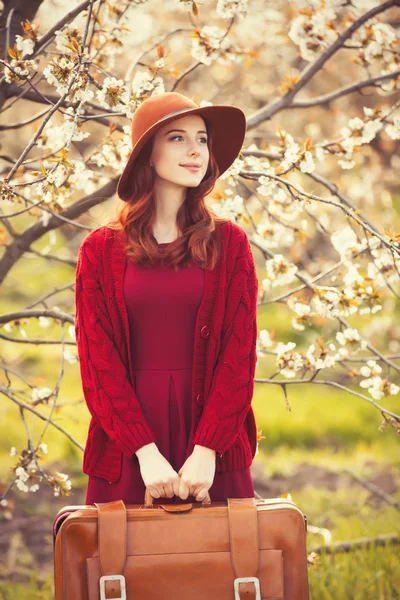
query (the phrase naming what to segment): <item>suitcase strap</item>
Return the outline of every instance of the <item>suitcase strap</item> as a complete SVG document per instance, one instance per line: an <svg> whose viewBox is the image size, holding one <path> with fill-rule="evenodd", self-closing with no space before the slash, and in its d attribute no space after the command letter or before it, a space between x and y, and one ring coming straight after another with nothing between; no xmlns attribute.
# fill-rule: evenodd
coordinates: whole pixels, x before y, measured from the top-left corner
<svg viewBox="0 0 400 600"><path fill-rule="evenodd" d="M234 600L261 600L260 582L257 576L259 561L259 543L257 510L255 498L229 498L227 501L228 511L231 559L235 576L234 585ZM102 576L100 580L100 600L127 600L125 579L123 573L125 567L127 551L127 535L126 508L123 500L105 503L94 503L98 510L98 539L99 559Z"/></svg>
<svg viewBox="0 0 400 600"><path fill-rule="evenodd" d="M261 596L260 583L257 574L259 563L259 543L257 510L255 498L228 498L228 511L231 559L232 564L235 575L234 586L234 596L235 600L261 600Z"/></svg>
<svg viewBox="0 0 400 600"><path fill-rule="evenodd" d="M98 512L98 542L99 560L102 576L100 579L100 600L126 600L126 584L124 576L122 574L125 567L127 552L127 536L126 507L122 500L104 503L93 503L97 506Z"/></svg>

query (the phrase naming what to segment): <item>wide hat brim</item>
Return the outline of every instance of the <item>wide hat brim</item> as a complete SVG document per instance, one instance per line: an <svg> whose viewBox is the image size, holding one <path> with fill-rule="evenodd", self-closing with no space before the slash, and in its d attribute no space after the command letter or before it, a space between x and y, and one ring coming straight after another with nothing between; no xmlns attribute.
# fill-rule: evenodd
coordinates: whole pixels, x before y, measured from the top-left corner
<svg viewBox="0 0 400 600"><path fill-rule="evenodd" d="M213 141L212 150L219 168L219 175L223 174L232 164L237 157L242 147L246 131L246 117L242 110L236 106L222 105L214 105L202 107L181 109L157 121L143 133L133 148L117 185L117 194L123 201L128 201L131 196L131 188L130 184L136 158L147 141L155 134L158 129L169 122L188 114L199 114L209 121L213 128Z"/></svg>

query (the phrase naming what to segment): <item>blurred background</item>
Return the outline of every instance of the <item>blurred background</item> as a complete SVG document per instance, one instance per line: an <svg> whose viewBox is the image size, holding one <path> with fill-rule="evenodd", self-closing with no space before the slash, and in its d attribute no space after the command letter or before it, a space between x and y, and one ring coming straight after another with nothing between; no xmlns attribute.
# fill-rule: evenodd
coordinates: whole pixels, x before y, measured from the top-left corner
<svg viewBox="0 0 400 600"><path fill-rule="evenodd" d="M89 2L38 0L31 2L2 2L1 47L19 48L21 55L2 53L0 132L0 170L7 182L0 182L0 341L0 516L0 599L49 599L53 597L52 521L62 506L84 504L87 478L81 470L89 416L83 397L74 331L74 280L78 248L89 231L114 218L120 202L114 188L129 154L130 121L135 109L149 94L175 90L189 96L199 104L236 104L247 114L248 128L242 153L231 170L221 178L206 201L214 211L239 223L249 234L259 276L258 357L253 405L259 431L259 444L252 471L256 493L263 498L289 496L307 516L310 589L311 600L385 600L399 598L400 483L398 365L400 351L398 254L399 202L399 9L395 2L258 0L185 2L174 0ZM86 47L89 74L51 115L66 86L88 19ZM318 294L305 280L343 292L335 313L322 289ZM20 316L33 308L63 313L68 319ZM43 472L43 479L23 481L31 456ZM6 67L21 67L23 55L28 75L20 80ZM68 218L62 224L53 216L61 214Z"/></svg>

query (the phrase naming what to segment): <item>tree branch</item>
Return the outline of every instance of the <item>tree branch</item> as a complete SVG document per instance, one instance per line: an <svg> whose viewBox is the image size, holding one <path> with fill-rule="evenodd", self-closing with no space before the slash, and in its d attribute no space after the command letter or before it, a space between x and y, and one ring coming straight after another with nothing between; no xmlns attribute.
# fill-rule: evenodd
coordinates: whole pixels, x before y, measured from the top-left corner
<svg viewBox="0 0 400 600"><path fill-rule="evenodd" d="M345 86L330 93L314 98L307 100L301 100L292 103L288 106L282 108L284 109L305 108L327 104L338 98L370 86L378 87L381 82L392 79L397 79L400 75L400 69L377 77L355 83L349 86Z"/></svg>
<svg viewBox="0 0 400 600"><path fill-rule="evenodd" d="M273 379L259 378L255 378L254 381L260 383L270 383L282 386L284 389L287 385L310 384L325 385L335 387L347 392L369 403L379 410L383 414L385 414L391 417L400 423L400 416L378 405L374 400L346 387L335 381L311 379L301 379L295 380L295 379L280 381Z"/></svg>
<svg viewBox="0 0 400 600"><path fill-rule="evenodd" d="M371 538L364 537L355 540L332 543L328 546L323 546L323 545L312 547L309 552L314 552L318 554L334 554L344 552L348 552L359 549L363 549L371 547L383 547L391 544L396 545L400 543L400 535L396 534L384 534Z"/></svg>
<svg viewBox="0 0 400 600"><path fill-rule="evenodd" d="M58 228L63 224L57 216L52 216L46 226L40 221L29 227L21 234L15 236L14 240L6 249L0 260L0 285L11 269L21 256L28 250L30 250L31 245L43 236L47 232ZM100 204L115 194L116 189L119 177L111 180L98 190L78 201L69 207L61 215L70 220L75 220L81 215L85 213L91 208Z"/></svg>
<svg viewBox="0 0 400 600"><path fill-rule="evenodd" d="M48 422L59 431L63 434L78 448L84 452L84 447L75 440L68 432L58 425L43 415L38 411L26 404L15 399L7 390L4 386L0 385L0 393L4 394L7 397L18 406L24 410L27 410L42 420Z"/></svg>
<svg viewBox="0 0 400 600"><path fill-rule="evenodd" d="M293 99L298 93L313 77L334 54L343 46L344 42L352 36L354 32L370 19L394 6L400 6L400 0L388 0L380 5L373 8L360 17L340 36L332 43L330 47L317 58L315 62L308 66L306 68L301 75L299 81L285 95L271 103L269 106L263 107L257 111L247 119L247 130L253 129L261 123L272 118L279 110L288 108L291 104Z"/></svg>
<svg viewBox="0 0 400 600"><path fill-rule="evenodd" d="M357 481L364 487L374 494L378 496L384 500L388 504L394 507L398 510L400 510L400 503L396 500L390 495L370 482L362 478L349 468L346 468L343 470Z"/></svg>

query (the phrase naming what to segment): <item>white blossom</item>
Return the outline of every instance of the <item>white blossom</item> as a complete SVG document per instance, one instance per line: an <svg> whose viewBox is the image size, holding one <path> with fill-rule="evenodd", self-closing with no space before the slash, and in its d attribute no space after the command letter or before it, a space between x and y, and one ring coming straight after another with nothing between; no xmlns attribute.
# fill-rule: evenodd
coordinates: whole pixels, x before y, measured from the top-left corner
<svg viewBox="0 0 400 600"><path fill-rule="evenodd" d="M288 35L299 48L302 59L309 61L313 61L322 51L333 43L337 37L336 31L326 25L335 18L335 13L332 7L323 7L319 5L314 12L313 10L297 16L292 22Z"/></svg>
<svg viewBox="0 0 400 600"><path fill-rule="evenodd" d="M54 496L58 497L60 495L61 491L62 490L67 491L65 490L70 490L72 486L72 484L67 474L57 472L54 476L53 479Z"/></svg>
<svg viewBox="0 0 400 600"><path fill-rule="evenodd" d="M289 229L282 224L274 220L269 220L266 216L263 221L257 224L256 228L256 232L254 235L254 241L258 243L262 247L274 250L278 249L281 251L283 247L291 248L295 241L295 235L293 229ZM299 226L303 229L306 229L306 226L303 219Z"/></svg>
<svg viewBox="0 0 400 600"><path fill-rule="evenodd" d="M35 402L38 400L48 399L52 394L53 393L51 389L47 387L39 388L34 387L32 390L32 401Z"/></svg>
<svg viewBox="0 0 400 600"><path fill-rule="evenodd" d="M315 169L315 164L313 160L312 152L308 151L306 151L303 159L300 163L299 165L300 169L303 173L310 173L314 171Z"/></svg>
<svg viewBox="0 0 400 600"><path fill-rule="evenodd" d="M55 41L57 49L64 54L72 54L74 51L70 48L65 45L72 42L72 40L76 40L76 41L80 46L82 42L82 36L75 24L68 24L61 30L55 30Z"/></svg>
<svg viewBox="0 0 400 600"><path fill-rule="evenodd" d="M369 377L378 375L382 373L382 368L377 362L373 360L369 360L366 365L361 367L360 370L360 374L364 376L365 377Z"/></svg>
<svg viewBox="0 0 400 600"><path fill-rule="evenodd" d="M44 316L39 316L39 326L43 328L48 328L51 322L49 318Z"/></svg>
<svg viewBox="0 0 400 600"><path fill-rule="evenodd" d="M33 40L28 38L24 38L20 35L16 35L15 39L16 43L17 49L22 52L23 56L33 54L34 50L34 42Z"/></svg>
<svg viewBox="0 0 400 600"><path fill-rule="evenodd" d="M27 481L29 477L28 473L27 473L23 467L19 466L20 467L17 467L15 472L18 478L22 481Z"/></svg>
<svg viewBox="0 0 400 600"><path fill-rule="evenodd" d="M332 233L330 239L333 246L340 255L342 259L350 258L353 252L360 251L361 247L356 234L354 230L349 226L345 226L339 230Z"/></svg>
<svg viewBox="0 0 400 600"><path fill-rule="evenodd" d="M344 158L338 160L338 164L344 169L348 170L352 168L356 165L356 162L352 159L352 155L350 153L346 153L344 157Z"/></svg>
<svg viewBox="0 0 400 600"><path fill-rule="evenodd" d="M110 107L116 110L122 109L129 99L129 95L123 80L121 79L118 80L114 77L106 77L103 82L102 90L97 90L96 94L101 104L106 107Z"/></svg>
<svg viewBox="0 0 400 600"><path fill-rule="evenodd" d="M315 293L310 302L312 310L315 314L333 319L340 315L345 316L349 316L357 312L358 308L358 303L354 298L354 293L348 290L344 290L342 291L333 287L325 286L315 286L314 289Z"/></svg>
<svg viewBox="0 0 400 600"><path fill-rule="evenodd" d="M243 214L244 210L244 203L243 199L240 195L236 195L231 198L227 196L223 203L212 203L211 208L220 218L227 218L231 220L235 220Z"/></svg>
<svg viewBox="0 0 400 600"><path fill-rule="evenodd" d="M66 93L73 77L74 62L70 60L65 56L57 57L56 55L52 60L43 70L43 74L49 84L54 85L58 93L62 95Z"/></svg>
<svg viewBox="0 0 400 600"><path fill-rule="evenodd" d="M69 350L64 350L63 355L64 359L69 363L71 364L75 364L77 361L77 359L75 355Z"/></svg>
<svg viewBox="0 0 400 600"><path fill-rule="evenodd" d="M315 155L319 162L323 162L324 161L327 154L328 154L326 150L325 152L325 149L319 146L318 145L315 149Z"/></svg>
<svg viewBox="0 0 400 600"><path fill-rule="evenodd" d="M351 347L353 352L360 350L363 350L367 348L367 344L366 340L362 339L357 329L347 328L344 330L336 333L336 338L339 343L342 347ZM346 356L348 353L346 350Z"/></svg>
<svg viewBox="0 0 400 600"><path fill-rule="evenodd" d="M274 344L273 343L270 337L268 330L264 329L259 332L259 339L263 347L266 348L270 347Z"/></svg>
<svg viewBox="0 0 400 600"><path fill-rule="evenodd" d="M235 16L246 17L248 12L248 0L218 0L217 2L216 11L219 17L226 19L230 19Z"/></svg>
<svg viewBox="0 0 400 600"><path fill-rule="evenodd" d="M289 297L287 304L289 309L295 313L295 316L292 316L292 324L293 328L300 331L304 331L305 327L304 323L307 323L312 315L311 309L310 305L299 301L294 297Z"/></svg>
<svg viewBox="0 0 400 600"><path fill-rule="evenodd" d="M217 57L224 34L224 30L222 28L215 26L211 26L205 25L200 31L198 36L193 40L191 53L193 58L206 65L210 65Z"/></svg>
<svg viewBox="0 0 400 600"><path fill-rule="evenodd" d="M200 62L206 65L211 65L214 61L219 64L228 66L233 62L241 62L247 51L234 47L231 42L224 29L217 26L204 25L201 30L196 30L196 34L192 42L191 55Z"/></svg>
<svg viewBox="0 0 400 600"><path fill-rule="evenodd" d="M48 448L47 444L43 443L41 443L38 447L38 449L42 451L44 454L48 454Z"/></svg>
<svg viewBox="0 0 400 600"><path fill-rule="evenodd" d="M270 196L277 188L277 184L274 180L269 178L266 176L259 176L258 181L261 185L255 189L261 195L266 196Z"/></svg>
<svg viewBox="0 0 400 600"><path fill-rule="evenodd" d="M219 180L223 180L227 179L232 176L238 175L243 168L244 162L241 158L236 158L232 164L230 166L224 173L220 175Z"/></svg>
<svg viewBox="0 0 400 600"><path fill-rule="evenodd" d="M27 78L31 75L31 70L36 72L38 69L38 65L37 61L33 60L20 60L12 59L9 65L5 65L4 70L4 78L7 83L11 83L14 79L18 80Z"/></svg>
<svg viewBox="0 0 400 600"><path fill-rule="evenodd" d="M292 378L295 377L296 372L300 370L302 367L303 362L300 354L296 352L292 354L291 350L295 348L296 344L292 342L285 344L279 342L276 348L277 364L279 368L281 374L288 378Z"/></svg>
<svg viewBox="0 0 400 600"><path fill-rule="evenodd" d="M163 80L160 76L157 76L152 78L150 74L144 71L137 71L132 81L131 88L132 86L132 93L135 98L139 98L147 92L152 92L152 95L164 93L165 91Z"/></svg>
<svg viewBox="0 0 400 600"><path fill-rule="evenodd" d="M300 147L297 143L293 141L287 136L285 140L289 142L284 155L284 159L281 164L281 165L284 170L289 169L292 165L296 164L300 157L301 153Z"/></svg>
<svg viewBox="0 0 400 600"><path fill-rule="evenodd" d="M388 395L394 395L398 393L400 388L396 384L390 383L388 388L383 379L379 376L374 376L368 378L361 381L359 385L363 388L367 388L368 391L373 398L378 401L385 395L385 389Z"/></svg>
<svg viewBox="0 0 400 600"><path fill-rule="evenodd" d="M386 133L388 134L391 139L395 140L399 140L400 138L400 118L396 117L395 116L392 123L387 125L385 128Z"/></svg>
<svg viewBox="0 0 400 600"><path fill-rule="evenodd" d="M335 357L328 354L322 357L319 353L319 348L315 344L311 344L306 353L306 357L309 362L312 366L314 370L319 370L325 368L329 368L334 366L336 362Z"/></svg>
<svg viewBox="0 0 400 600"><path fill-rule="evenodd" d="M275 287L281 285L285 285L294 281L297 270L297 266L290 262L281 254L277 254L271 259L267 260L265 264L266 266L267 277L263 279L262 284L265 290L269 290L271 287Z"/></svg>
<svg viewBox="0 0 400 600"><path fill-rule="evenodd" d="M342 137L341 144L346 152L345 161L350 162L351 164L352 153L355 146L363 145L372 141L378 131L382 130L383 124L380 119L372 119L365 122L356 116L355 118L349 120L348 127L342 127L341 132ZM344 162L345 168L347 167L346 162Z"/></svg>

